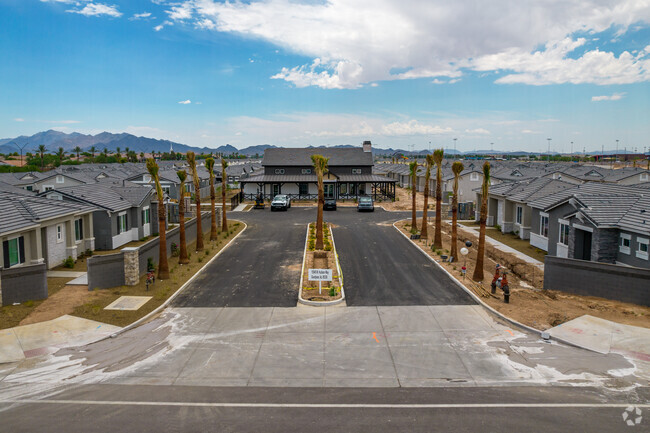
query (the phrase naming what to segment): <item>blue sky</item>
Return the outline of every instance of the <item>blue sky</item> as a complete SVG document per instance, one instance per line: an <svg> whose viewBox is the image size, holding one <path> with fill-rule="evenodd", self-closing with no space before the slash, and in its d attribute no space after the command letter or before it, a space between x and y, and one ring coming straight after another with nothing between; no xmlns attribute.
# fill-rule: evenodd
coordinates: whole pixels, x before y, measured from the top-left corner
<svg viewBox="0 0 650 433"><path fill-rule="evenodd" d="M0 0L0 53L4 61L0 71L0 137L26 136L47 129L94 134L105 130L168 139L192 145L214 147L228 143L240 148L264 143L287 146L331 144L359 144L368 138L381 147L452 147L456 137L458 150L490 149L544 151L550 137L553 151L573 151L612 149L618 139L622 148L650 149L650 5L639 1L570 0L534 5L516 0L486 2L393 0L272 0L223 3L211 0L100 1L80 0Z"/></svg>

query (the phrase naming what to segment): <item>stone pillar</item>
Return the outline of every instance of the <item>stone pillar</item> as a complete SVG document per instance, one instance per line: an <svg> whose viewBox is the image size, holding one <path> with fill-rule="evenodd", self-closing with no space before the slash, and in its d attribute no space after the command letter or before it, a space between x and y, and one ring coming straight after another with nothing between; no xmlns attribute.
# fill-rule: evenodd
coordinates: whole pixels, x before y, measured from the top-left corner
<svg viewBox="0 0 650 433"><path fill-rule="evenodd" d="M124 257L124 265L125 285L132 286L138 284L139 280L139 249L135 247L126 247L122 249Z"/></svg>

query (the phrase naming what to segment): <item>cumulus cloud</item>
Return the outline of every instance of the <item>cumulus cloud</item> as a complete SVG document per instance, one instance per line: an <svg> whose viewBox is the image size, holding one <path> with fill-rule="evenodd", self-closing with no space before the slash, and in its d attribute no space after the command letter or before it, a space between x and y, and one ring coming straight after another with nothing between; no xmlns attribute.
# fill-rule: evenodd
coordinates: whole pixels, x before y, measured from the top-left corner
<svg viewBox="0 0 650 433"><path fill-rule="evenodd" d="M491 133L491 132L483 128L477 128L475 129L466 129L465 132L469 134L488 135L492 134Z"/></svg>
<svg viewBox="0 0 650 433"><path fill-rule="evenodd" d="M143 20L150 19L152 16L153 15L149 12L142 12L144 13L135 14L131 17L128 19L132 21L139 20Z"/></svg>
<svg viewBox="0 0 650 433"><path fill-rule="evenodd" d="M119 12L116 5L109 5L98 3L87 3L83 8L79 9L75 9L67 10L67 12L72 13L80 14L86 16L100 16L104 15L114 17L119 17L123 14ZM77 2L77 6L81 5Z"/></svg>
<svg viewBox="0 0 650 433"><path fill-rule="evenodd" d="M644 1L622 0L615 2L588 0L565 2L523 2L519 0L498 0L490 3L406 0L397 3L392 0L279 0L222 2L214 0L186 0L169 6L166 11L171 21L191 22L199 28L237 34L266 41L294 53L308 57L312 60L303 64L287 65L272 77L287 81L298 87L315 86L326 88L357 88L376 81L421 78L430 78L450 84L461 77L464 70L507 72L496 80L502 84L520 83L537 85L567 83L622 84L649 80L648 51L643 50L635 55L625 52L619 54L595 49L576 54L575 49L585 46L585 39L574 39L574 34L595 34L613 27L623 35L631 25L650 22L650 4Z"/></svg>
<svg viewBox="0 0 650 433"><path fill-rule="evenodd" d="M188 100L179 101L178 104L186 105L191 104L191 100L187 99Z"/></svg>
<svg viewBox="0 0 650 433"><path fill-rule="evenodd" d="M620 100L627 94L624 92L620 93L615 93L611 95L593 96L591 99L592 102L607 101L615 101Z"/></svg>
<svg viewBox="0 0 650 433"><path fill-rule="evenodd" d="M173 22L165 20L162 24L160 24L154 27L154 30L157 32L163 29L165 26L169 26L173 25Z"/></svg>
<svg viewBox="0 0 650 433"><path fill-rule="evenodd" d="M26 120L22 118L15 118L14 121L17 122L23 122Z"/></svg>

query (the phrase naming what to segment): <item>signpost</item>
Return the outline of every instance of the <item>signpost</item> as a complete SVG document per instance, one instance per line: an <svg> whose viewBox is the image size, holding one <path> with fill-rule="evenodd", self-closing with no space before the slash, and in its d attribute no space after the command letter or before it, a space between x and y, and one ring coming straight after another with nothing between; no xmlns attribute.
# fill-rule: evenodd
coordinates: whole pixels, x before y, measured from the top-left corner
<svg viewBox="0 0 650 433"><path fill-rule="evenodd" d="M322 281L332 281L333 274L331 269L308 269L308 281L319 281L319 294L321 294L321 289Z"/></svg>

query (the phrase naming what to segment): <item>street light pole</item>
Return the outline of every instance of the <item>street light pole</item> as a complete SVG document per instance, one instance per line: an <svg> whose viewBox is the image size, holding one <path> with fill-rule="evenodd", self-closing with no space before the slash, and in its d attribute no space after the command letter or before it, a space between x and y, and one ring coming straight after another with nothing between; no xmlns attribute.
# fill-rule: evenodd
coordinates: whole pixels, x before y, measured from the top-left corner
<svg viewBox="0 0 650 433"><path fill-rule="evenodd" d="M548 144L548 160L550 163L550 152L551 138L547 138Z"/></svg>
<svg viewBox="0 0 650 433"><path fill-rule="evenodd" d="M13 142L14 145L20 149L21 167L25 166L24 165L23 156L23 150L28 144L29 143L25 143L22 147L17 144L18 143Z"/></svg>
<svg viewBox="0 0 650 433"><path fill-rule="evenodd" d="M617 163L618 161L618 151L619 139L616 139L616 153L615 157Z"/></svg>
<svg viewBox="0 0 650 433"><path fill-rule="evenodd" d="M456 155L456 144L457 138L453 138L454 144L454 158Z"/></svg>

